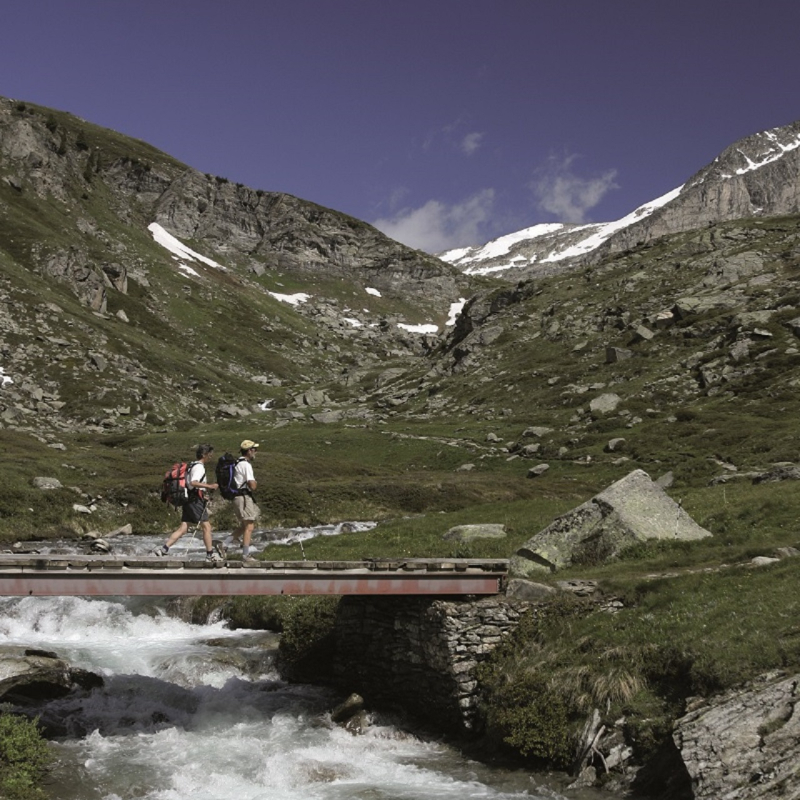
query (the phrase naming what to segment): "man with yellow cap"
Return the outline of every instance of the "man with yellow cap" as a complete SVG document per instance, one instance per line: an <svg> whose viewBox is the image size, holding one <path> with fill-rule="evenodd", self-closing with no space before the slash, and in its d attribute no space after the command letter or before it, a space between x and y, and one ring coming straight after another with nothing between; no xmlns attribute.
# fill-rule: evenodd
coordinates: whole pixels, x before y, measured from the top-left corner
<svg viewBox="0 0 800 800"><path fill-rule="evenodd" d="M233 499L235 513L239 524L232 534L233 541L242 540L242 557L243 561L251 559L250 543L255 524L260 514L260 510L255 501L254 495L257 485L252 464L255 458L259 444L246 438L240 445L241 456L238 460L234 469L233 478L234 487L240 492Z"/></svg>

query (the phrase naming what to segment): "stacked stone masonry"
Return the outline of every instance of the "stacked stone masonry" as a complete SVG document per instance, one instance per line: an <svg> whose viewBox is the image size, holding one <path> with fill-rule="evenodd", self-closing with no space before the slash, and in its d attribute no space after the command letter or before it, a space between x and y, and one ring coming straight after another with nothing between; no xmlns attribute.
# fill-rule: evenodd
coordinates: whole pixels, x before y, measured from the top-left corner
<svg viewBox="0 0 800 800"><path fill-rule="evenodd" d="M476 668L515 626L530 604L497 597L468 601L415 598L344 598L339 606L335 633L336 649L333 668L334 678L339 688L359 693L374 707L402 708L421 720L430 721L443 728L462 733L474 731L477 723L478 691Z"/></svg>

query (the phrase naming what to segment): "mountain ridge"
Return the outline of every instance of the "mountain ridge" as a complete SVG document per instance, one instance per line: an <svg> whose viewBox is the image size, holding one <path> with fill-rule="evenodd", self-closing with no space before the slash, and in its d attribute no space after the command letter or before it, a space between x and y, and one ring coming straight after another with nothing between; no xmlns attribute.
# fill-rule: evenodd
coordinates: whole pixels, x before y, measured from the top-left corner
<svg viewBox="0 0 800 800"><path fill-rule="evenodd" d="M18 101L0 100L0 333L0 362L5 376L0 418L7 424L55 429L133 427L193 414L197 418L254 413L266 403L293 402L284 387L290 383L298 394L321 383L345 384L373 369L430 347L430 337L414 330L435 330L447 324L453 303L472 290L475 282L450 265L389 239L367 223L290 195L256 190L196 171L150 146L61 112ZM151 225L159 225L195 255L190 269L154 237Z"/></svg>
<svg viewBox="0 0 800 800"><path fill-rule="evenodd" d="M546 223L506 235L477 247L460 248L440 253L438 257L463 269L469 274L490 274L510 281L559 273L654 240L662 236L700 228L707 224L757 216L783 216L800 212L800 126L799 122L754 134L731 144L712 162L699 170L682 185L639 207L621 219L612 222L582 224Z"/></svg>

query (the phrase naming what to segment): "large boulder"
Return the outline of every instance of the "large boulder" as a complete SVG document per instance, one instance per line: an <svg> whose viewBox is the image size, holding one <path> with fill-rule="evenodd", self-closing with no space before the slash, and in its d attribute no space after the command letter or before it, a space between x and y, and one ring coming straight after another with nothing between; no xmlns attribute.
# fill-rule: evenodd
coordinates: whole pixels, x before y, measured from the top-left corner
<svg viewBox="0 0 800 800"><path fill-rule="evenodd" d="M100 676L82 669L75 668L55 654L48 651L29 649L23 651L13 648L5 648L0 653L0 702L12 702L18 704L31 704L66 695L77 686L88 689L103 685L103 680Z"/></svg>
<svg viewBox="0 0 800 800"><path fill-rule="evenodd" d="M553 521L549 526L528 540L511 560L511 572L518 575L526 576L543 571L554 571L578 563L599 563L613 558L633 544L651 539L678 540L697 540L710 536L710 532L701 527L642 470L636 470L585 503Z"/></svg>
<svg viewBox="0 0 800 800"><path fill-rule="evenodd" d="M800 681L800 675L788 676L771 673L742 689L708 701L693 709L677 722L673 737L691 778L695 800L730 798L738 800L765 800L800 797Z"/></svg>

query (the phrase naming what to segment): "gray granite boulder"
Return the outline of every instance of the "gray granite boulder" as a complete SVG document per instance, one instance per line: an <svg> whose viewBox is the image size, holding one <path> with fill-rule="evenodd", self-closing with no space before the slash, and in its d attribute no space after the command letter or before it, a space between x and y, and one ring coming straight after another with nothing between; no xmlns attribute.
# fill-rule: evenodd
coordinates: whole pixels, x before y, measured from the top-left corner
<svg viewBox="0 0 800 800"><path fill-rule="evenodd" d="M635 470L587 502L556 519L546 528L527 541L511 560L511 573L525 577L543 571L553 571L580 563L600 563L613 558L633 544L651 539L678 540L697 540L711 536L710 532L701 527L642 470Z"/></svg>

